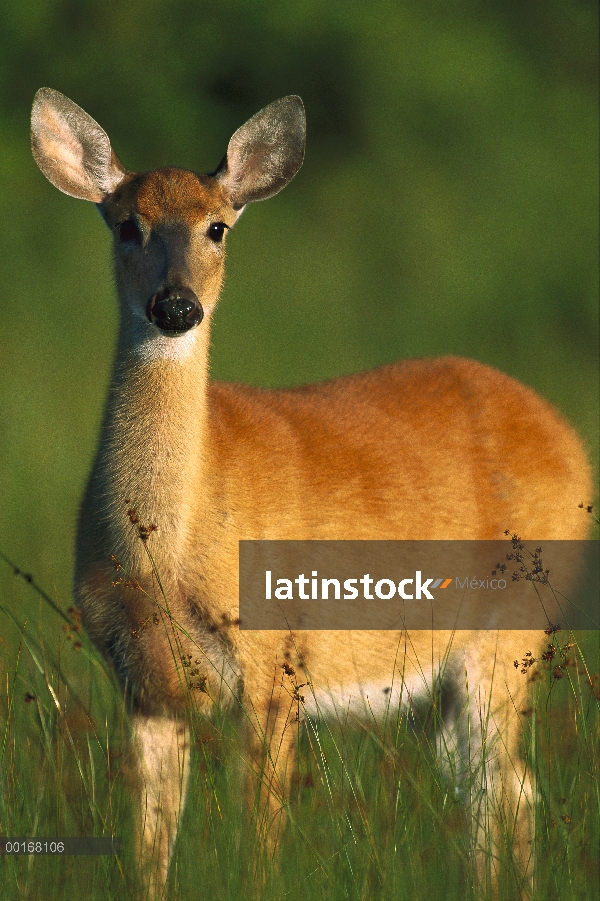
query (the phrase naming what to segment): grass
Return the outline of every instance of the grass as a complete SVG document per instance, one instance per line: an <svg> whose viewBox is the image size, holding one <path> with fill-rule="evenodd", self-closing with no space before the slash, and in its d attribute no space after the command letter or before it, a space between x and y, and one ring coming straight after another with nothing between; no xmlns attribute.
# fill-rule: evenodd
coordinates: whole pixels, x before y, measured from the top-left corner
<svg viewBox="0 0 600 901"><path fill-rule="evenodd" d="M259 840L240 803L241 746L238 735L240 721L218 710L212 721L193 719L193 753L189 793L170 874L168 897L184 901L202 896L218 899L362 899L477 899L468 853L468 826L465 810L441 770L434 752L435 710L402 711L390 716L385 726L353 726L308 719L299 728L297 760L278 866L273 866L270 850ZM0 702L0 835L9 836L113 835L123 838L119 857L1 857L0 900L88 898L92 901L133 898L136 871L132 843L131 774L126 706L115 678L80 631L76 611L60 614L48 596L50 622L40 608L38 619L21 622L11 602L2 604L5 640L1 662L2 698ZM536 778L538 793L535 813L536 899L563 901L598 898L598 848L600 844L599 727L600 691L600 649L598 632L555 635L556 658L527 667L523 677L531 682L530 705L523 717L523 742ZM515 877L507 852L500 888L500 899L515 899ZM41 598L40 590L29 577L25 590Z"/></svg>

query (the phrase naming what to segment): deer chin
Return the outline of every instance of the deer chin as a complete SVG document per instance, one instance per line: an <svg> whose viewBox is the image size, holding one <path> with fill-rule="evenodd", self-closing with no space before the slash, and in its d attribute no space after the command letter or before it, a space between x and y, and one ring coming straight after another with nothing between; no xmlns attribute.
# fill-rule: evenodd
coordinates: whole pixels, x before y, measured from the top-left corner
<svg viewBox="0 0 600 901"><path fill-rule="evenodd" d="M177 334L172 333L165 333L159 328L150 329L146 327L137 329L137 339L134 345L134 353L141 362L155 362L162 361L183 362L191 356L195 348L198 331L195 326L186 332Z"/></svg>

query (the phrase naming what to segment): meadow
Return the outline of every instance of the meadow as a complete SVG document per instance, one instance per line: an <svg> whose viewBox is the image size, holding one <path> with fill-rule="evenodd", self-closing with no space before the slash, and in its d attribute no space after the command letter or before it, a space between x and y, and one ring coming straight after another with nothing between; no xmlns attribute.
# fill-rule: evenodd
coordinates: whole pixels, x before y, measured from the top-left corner
<svg viewBox="0 0 600 901"><path fill-rule="evenodd" d="M0 859L0 899L130 898L133 876L126 705L113 675L79 631L71 594L76 514L96 445L118 324L107 232L92 206L61 195L47 183L30 158L29 117L33 95L44 84L66 93L104 126L126 167L142 170L171 163L204 172L215 168L233 131L258 109L288 92L302 95L308 116L307 154L303 168L283 194L246 212L229 239L227 277L213 332L212 376L264 386L300 384L373 367L399 358L457 354L489 363L531 386L556 406L582 436L594 465L598 457L597 7L587 0L516 4L467 0L451 5L434 0L376 0L368 4L223 0L134 0L126 5L97 0L5 0L0 11L0 246L4 287L0 308L0 550L10 562L0 558L0 835L111 834L124 838L119 858ZM432 749L437 706L429 708L391 717L385 728L316 722L299 730L299 760L279 868L272 867L238 806L240 753L235 717L197 723L192 783L171 877L171 897L260 898L473 899L464 808L442 775ZM523 716L523 741L537 778L536 830L537 900L598 898L599 797L598 772L598 633L557 638L568 662L558 679L549 663L534 667L530 708ZM514 898L514 875L507 857L501 898Z"/></svg>
<svg viewBox="0 0 600 901"><path fill-rule="evenodd" d="M435 751L435 726L441 710L441 698L432 687L431 704L390 711L383 721L333 720L303 714L308 687L282 671L291 705L302 719L290 798L281 799L288 815L278 863L259 835L264 813L257 804L249 815L240 803L241 776L247 763L241 756L240 727L252 710L228 711L218 706L211 722L198 715L191 692L193 751L189 795L175 850L167 896L185 901L203 895L220 899L304 897L310 899L491 899L477 885L469 856L469 831L465 805L442 769ZM113 857L3 856L1 900L44 898L137 899L135 852L132 839L131 780L126 703L113 675L82 634L74 607L62 616L54 610L55 629L40 630L37 618L22 623L2 605L0 613L10 621L17 650L3 661L0 822L5 836L120 836L120 853ZM521 711L523 751L536 783L534 856L536 861L534 899L563 901L598 897L598 848L600 844L599 738L600 712L600 650L597 633L557 633L549 638L555 654L532 663L522 648L522 676L531 683L530 705ZM509 823L500 855L500 899L515 899L520 878L510 856ZM16 593L31 594L43 607L53 604L27 574L15 573ZM477 801L487 816L494 799L483 795Z"/></svg>

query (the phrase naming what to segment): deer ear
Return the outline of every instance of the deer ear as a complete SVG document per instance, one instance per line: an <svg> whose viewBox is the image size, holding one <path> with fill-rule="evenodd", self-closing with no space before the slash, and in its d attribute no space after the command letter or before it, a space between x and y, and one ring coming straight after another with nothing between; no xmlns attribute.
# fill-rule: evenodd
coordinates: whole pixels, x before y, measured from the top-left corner
<svg viewBox="0 0 600 901"><path fill-rule="evenodd" d="M128 173L112 150L108 137L104 131L84 110L60 93L48 88L41 88L36 94L33 103L31 121L31 139L33 156L39 168L52 184L64 193L74 197L99 203L112 194Z"/></svg>
<svg viewBox="0 0 600 901"><path fill-rule="evenodd" d="M234 133L229 143L226 156L215 174L228 193L230 201L235 209L241 209L246 203L266 199L276 194L290 181L300 168L304 157L306 126L304 107L300 96L290 95L274 102L259 112Z"/></svg>

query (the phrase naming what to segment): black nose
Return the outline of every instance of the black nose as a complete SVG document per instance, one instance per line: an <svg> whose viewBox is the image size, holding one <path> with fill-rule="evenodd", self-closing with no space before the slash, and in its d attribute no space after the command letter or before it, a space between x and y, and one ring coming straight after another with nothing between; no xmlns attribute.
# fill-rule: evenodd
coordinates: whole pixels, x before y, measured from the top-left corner
<svg viewBox="0 0 600 901"><path fill-rule="evenodd" d="M191 289L183 287L166 287L153 295L148 304L147 311L148 319L164 332L173 337L183 334L200 323L204 315L203 309L196 295Z"/></svg>

